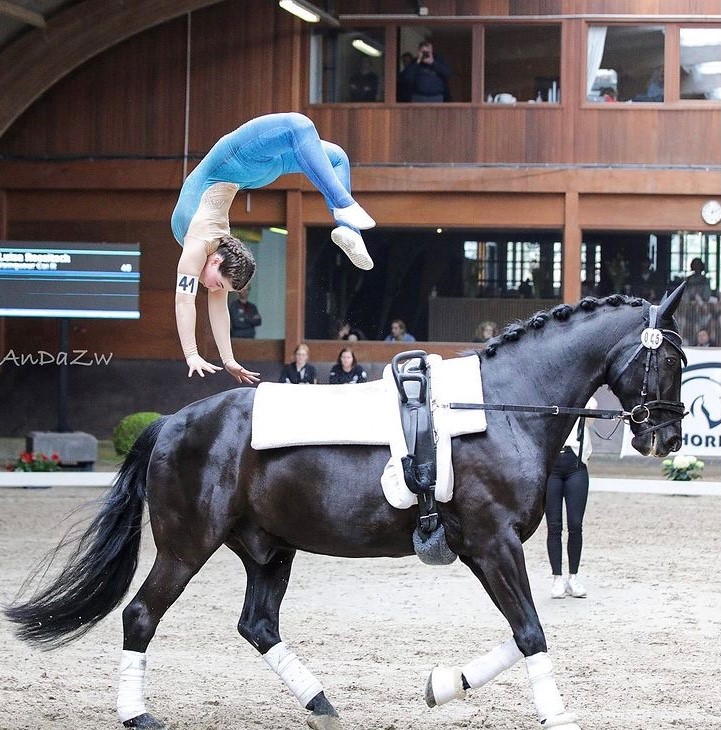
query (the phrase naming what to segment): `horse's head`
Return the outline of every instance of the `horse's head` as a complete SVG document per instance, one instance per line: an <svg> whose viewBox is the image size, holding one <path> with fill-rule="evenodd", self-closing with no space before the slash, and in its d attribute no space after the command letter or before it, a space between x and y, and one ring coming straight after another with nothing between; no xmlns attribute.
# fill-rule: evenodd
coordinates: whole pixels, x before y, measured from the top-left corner
<svg viewBox="0 0 721 730"><path fill-rule="evenodd" d="M663 457L681 447L681 420L684 415L684 404L680 401L682 364L687 362L681 346L681 339L673 315L682 296L685 282L669 296L665 297L657 307L644 302L644 319L642 332L635 327L609 353L607 361L607 382L627 412L629 423L634 436L631 444L642 454Z"/></svg>

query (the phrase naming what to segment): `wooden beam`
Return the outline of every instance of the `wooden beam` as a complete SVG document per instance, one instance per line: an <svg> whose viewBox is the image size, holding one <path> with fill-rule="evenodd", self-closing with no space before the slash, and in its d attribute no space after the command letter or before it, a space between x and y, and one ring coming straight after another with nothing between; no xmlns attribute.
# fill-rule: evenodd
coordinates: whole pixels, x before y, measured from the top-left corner
<svg viewBox="0 0 721 730"><path fill-rule="evenodd" d="M216 4L223 0L125 0L121 3L99 3L94 0L85 0L55 15L47 21L46 27L26 32L0 53L0 137L4 134L12 123L40 96L67 74L91 58L132 36L154 26L184 15L190 12Z"/></svg>
<svg viewBox="0 0 721 730"><path fill-rule="evenodd" d="M46 28L46 21L42 14L30 10L6 0L0 0L0 15L8 16L27 24L40 28Z"/></svg>

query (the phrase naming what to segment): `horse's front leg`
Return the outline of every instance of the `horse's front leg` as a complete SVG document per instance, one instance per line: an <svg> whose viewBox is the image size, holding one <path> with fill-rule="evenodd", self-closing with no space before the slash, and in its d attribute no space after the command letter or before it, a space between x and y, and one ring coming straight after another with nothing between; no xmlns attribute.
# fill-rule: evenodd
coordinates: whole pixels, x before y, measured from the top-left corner
<svg viewBox="0 0 721 730"><path fill-rule="evenodd" d="M426 689L426 700L431 707L456 698L464 697L466 689L481 687L524 656L538 716L544 728L558 728L564 730L579 730L574 717L566 711L555 681L552 663L548 655L545 637L533 603L521 541L515 531L509 530L485 546L482 557L460 556L462 560L479 579L494 602L511 626L513 637L490 652L473 660L461 668L436 667L431 674Z"/></svg>

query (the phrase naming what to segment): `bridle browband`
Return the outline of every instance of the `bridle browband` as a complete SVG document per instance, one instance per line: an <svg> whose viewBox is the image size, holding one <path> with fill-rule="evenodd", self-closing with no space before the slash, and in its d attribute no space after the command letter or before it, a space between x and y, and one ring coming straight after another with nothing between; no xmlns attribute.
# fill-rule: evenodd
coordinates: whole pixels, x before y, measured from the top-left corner
<svg viewBox="0 0 721 730"><path fill-rule="evenodd" d="M638 355L646 350L646 358L644 376L640 392L641 402L633 407L630 411L613 409L595 409L559 406L541 406L506 404L465 403L451 402L447 407L451 409L469 409L537 413L543 415L571 415L582 418L620 419L638 424L647 424L653 410L669 411L677 415L661 423L644 428L638 435L654 432L683 419L687 414L683 402L660 399L660 387L658 373L658 349L664 341L671 345L678 353L686 366L687 358L681 347L681 337L673 330L660 329L656 328L658 307L644 302L644 322L647 326L641 334L641 341L619 369L615 372L610 372L606 383L612 388ZM649 375L652 365L656 373L656 399L647 402Z"/></svg>

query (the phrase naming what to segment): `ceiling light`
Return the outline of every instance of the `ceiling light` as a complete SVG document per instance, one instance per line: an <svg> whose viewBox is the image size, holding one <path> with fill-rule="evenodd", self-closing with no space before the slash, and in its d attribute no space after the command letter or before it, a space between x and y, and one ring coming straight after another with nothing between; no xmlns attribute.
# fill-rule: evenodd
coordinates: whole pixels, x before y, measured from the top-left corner
<svg viewBox="0 0 721 730"><path fill-rule="evenodd" d="M352 42L353 48L371 57L378 57L382 56L382 50L373 44L361 38L355 38Z"/></svg>
<svg viewBox="0 0 721 730"><path fill-rule="evenodd" d="M311 23L318 23L322 21L326 24L338 27L339 25L338 19L322 10L311 3L304 0L279 0L279 6L285 10L305 21Z"/></svg>

